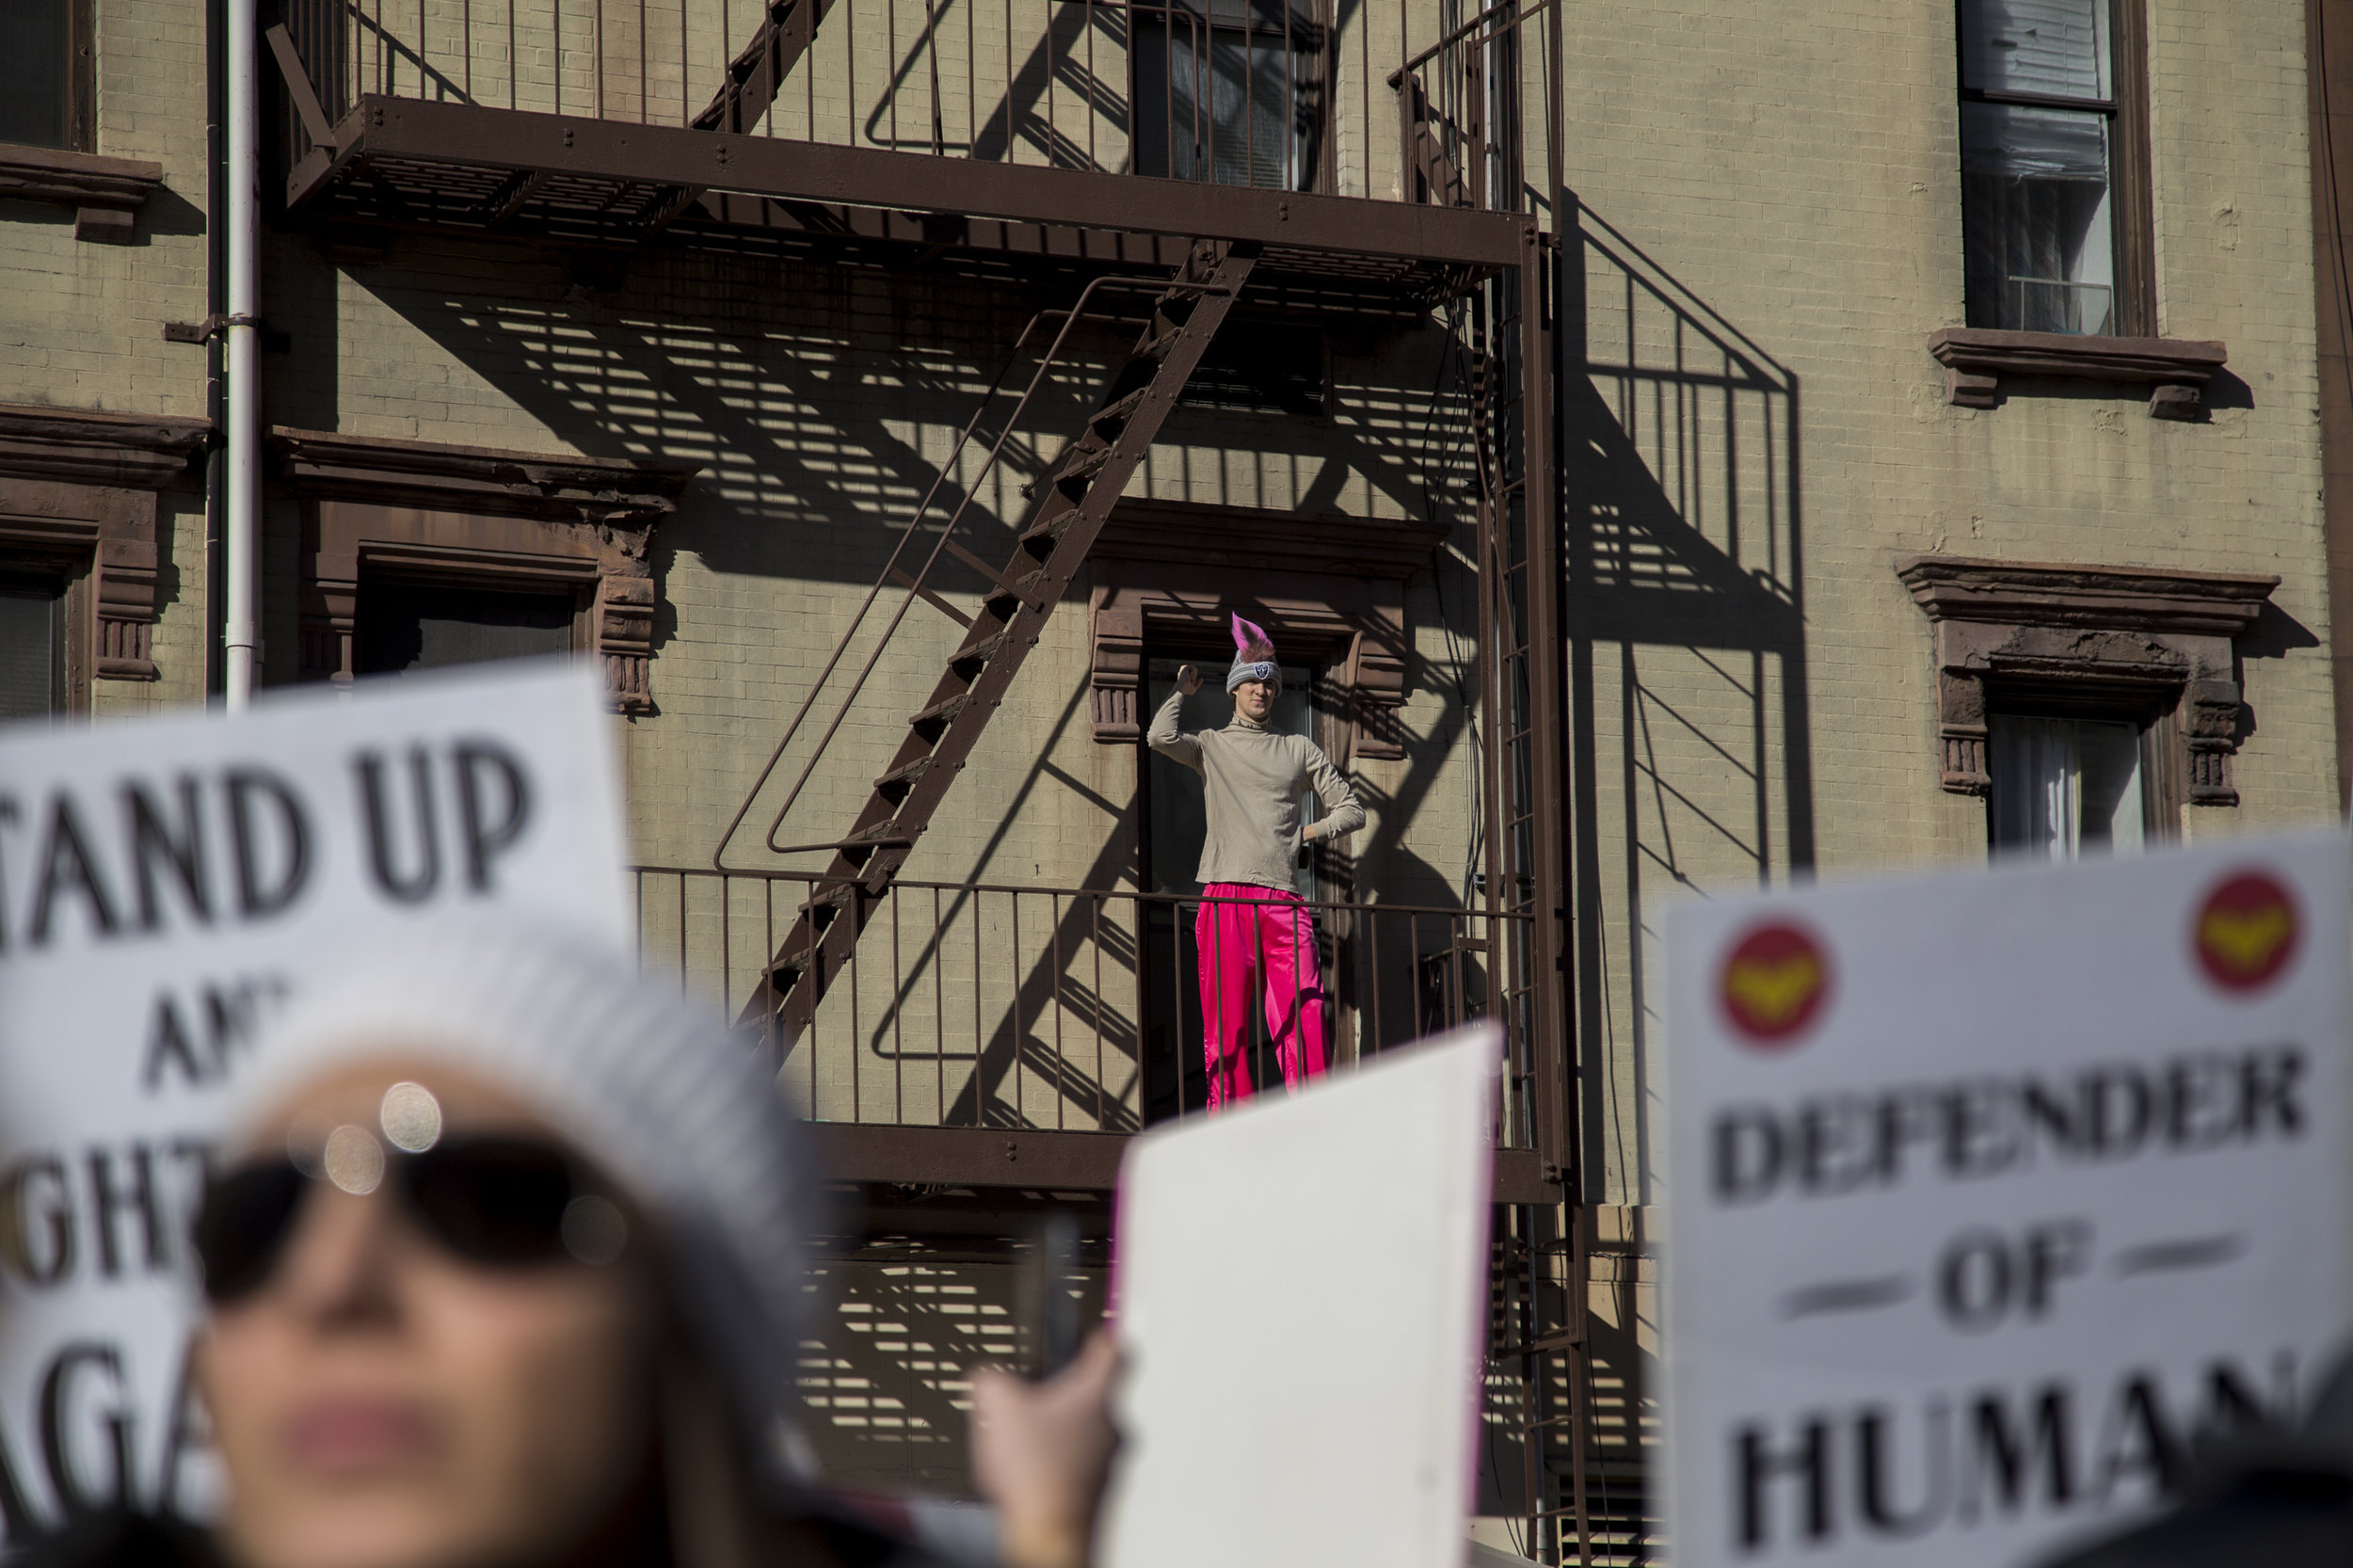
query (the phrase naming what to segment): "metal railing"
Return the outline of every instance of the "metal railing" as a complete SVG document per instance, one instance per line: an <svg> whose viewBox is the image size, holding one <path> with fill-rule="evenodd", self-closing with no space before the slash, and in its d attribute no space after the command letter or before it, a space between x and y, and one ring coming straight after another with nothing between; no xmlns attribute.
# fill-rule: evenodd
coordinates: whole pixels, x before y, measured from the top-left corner
<svg viewBox="0 0 2353 1568"><path fill-rule="evenodd" d="M1457 0L798 0L803 12L784 25L774 21L775 0L285 0L288 32L330 125L370 93L677 127L740 120L752 135L959 158L1519 211L1530 208L1521 171L1523 72L1545 68L1521 47L1522 26L1553 0L1513 0L1482 9ZM745 66L771 36L788 38L781 84ZM287 123L297 160L312 144L298 115Z"/></svg>
<svg viewBox="0 0 2353 1568"><path fill-rule="evenodd" d="M1207 1090L1195 922L1203 902L1198 895L900 881L886 890L848 968L791 1048L773 1025L759 1039L813 1119L864 1124L1126 1132L1205 1108ZM1520 919L1465 909L1309 900L1329 1063L1334 1071L1488 1012L1488 959ZM645 866L633 870L641 970L735 1016L811 893L828 881L819 874ZM1301 962L1288 989L1253 983L1237 1033L1253 1081L1262 1088L1282 1084L1279 1031L1312 999L1311 965ZM1498 1122L1503 1147L1534 1147L1528 1033L1505 1017L1507 1057ZM1273 894L1229 906L1290 903Z"/></svg>

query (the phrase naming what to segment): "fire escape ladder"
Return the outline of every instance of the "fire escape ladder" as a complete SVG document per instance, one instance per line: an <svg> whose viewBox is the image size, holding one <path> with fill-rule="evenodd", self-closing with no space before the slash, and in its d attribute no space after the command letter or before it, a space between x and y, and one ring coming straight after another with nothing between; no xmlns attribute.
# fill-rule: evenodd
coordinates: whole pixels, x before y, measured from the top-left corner
<svg viewBox="0 0 2353 1568"><path fill-rule="evenodd" d="M787 76L810 45L831 0L768 0L762 19L749 42L729 64L723 86L705 109L691 121L694 129L748 135L767 113Z"/></svg>
<svg viewBox="0 0 2353 1568"><path fill-rule="evenodd" d="M978 568L988 585L962 644L950 655L936 688L908 721L908 732L836 851L827 873L780 944L744 1014L746 1022L773 1020L783 1051L807 1029L832 980L848 962L862 930L934 816L1066 590L1255 265L1256 245L1196 242L1188 260L1154 302L1144 328L1083 427L1033 489L1042 498L1005 568Z"/></svg>

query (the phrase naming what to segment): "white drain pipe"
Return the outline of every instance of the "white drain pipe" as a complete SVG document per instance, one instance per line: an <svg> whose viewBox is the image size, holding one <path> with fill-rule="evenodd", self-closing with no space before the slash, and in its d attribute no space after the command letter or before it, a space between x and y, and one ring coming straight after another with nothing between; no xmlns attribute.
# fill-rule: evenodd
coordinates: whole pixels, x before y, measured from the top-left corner
<svg viewBox="0 0 2353 1568"><path fill-rule="evenodd" d="M260 488L258 350L259 150L256 62L260 40L256 0L227 0L226 175L229 182L226 303L227 423L225 466L227 489L225 597L222 618L225 703L229 712L242 712L249 703L255 681L258 637L256 628Z"/></svg>

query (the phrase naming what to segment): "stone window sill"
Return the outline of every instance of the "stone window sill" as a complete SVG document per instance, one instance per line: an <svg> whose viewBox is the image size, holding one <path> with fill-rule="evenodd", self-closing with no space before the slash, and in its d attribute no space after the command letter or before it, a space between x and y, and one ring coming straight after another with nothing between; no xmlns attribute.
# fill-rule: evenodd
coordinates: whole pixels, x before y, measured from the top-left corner
<svg viewBox="0 0 2353 1568"><path fill-rule="evenodd" d="M74 208L76 214L75 233L80 240L117 244L132 243L136 214L163 180L162 167L155 162L0 143L0 199L40 201Z"/></svg>
<svg viewBox="0 0 2353 1568"><path fill-rule="evenodd" d="M2221 342L2137 337L2110 337L1947 327L1929 338L1929 352L1946 370L1947 402L1957 406L1990 409L2001 402L2004 381L2026 376L2150 385L2150 416L2185 421L2198 418L2209 380L2226 362L2225 345Z"/></svg>

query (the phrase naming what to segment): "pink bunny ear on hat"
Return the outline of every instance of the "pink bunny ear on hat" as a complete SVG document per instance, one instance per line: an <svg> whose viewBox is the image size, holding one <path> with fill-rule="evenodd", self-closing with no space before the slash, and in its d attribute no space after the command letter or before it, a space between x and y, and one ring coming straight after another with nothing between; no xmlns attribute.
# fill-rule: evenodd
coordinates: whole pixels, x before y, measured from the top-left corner
<svg viewBox="0 0 2353 1568"><path fill-rule="evenodd" d="M1230 613L1233 641L1238 650L1247 651L1254 644L1271 646L1271 639L1261 628L1241 616L1238 613Z"/></svg>

